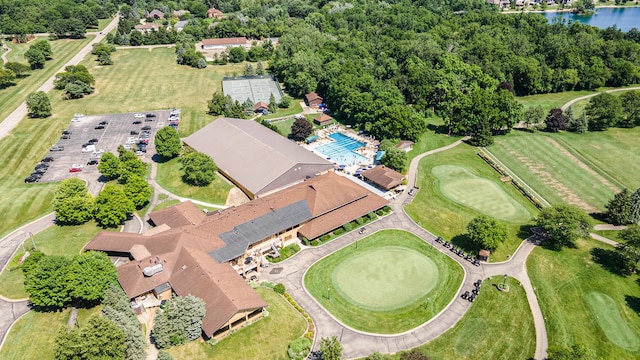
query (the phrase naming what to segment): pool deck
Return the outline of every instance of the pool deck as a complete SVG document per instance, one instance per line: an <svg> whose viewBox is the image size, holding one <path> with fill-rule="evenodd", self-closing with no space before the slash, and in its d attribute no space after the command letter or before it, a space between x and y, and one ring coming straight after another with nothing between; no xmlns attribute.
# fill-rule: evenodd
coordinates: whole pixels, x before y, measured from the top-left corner
<svg viewBox="0 0 640 360"><path fill-rule="evenodd" d="M318 141L308 144L302 144L303 147L318 154L319 155L326 158L326 156L316 149L321 146L336 142L328 136L331 134L339 132L355 140L366 143L366 145L353 151L354 153L362 156L366 159L357 164L350 165L346 165L343 170L345 173L352 174L356 172L359 168L365 168L373 164L379 141L373 139L367 136L366 137L359 134L353 130L340 125L332 125L317 131L313 134L319 137Z"/></svg>

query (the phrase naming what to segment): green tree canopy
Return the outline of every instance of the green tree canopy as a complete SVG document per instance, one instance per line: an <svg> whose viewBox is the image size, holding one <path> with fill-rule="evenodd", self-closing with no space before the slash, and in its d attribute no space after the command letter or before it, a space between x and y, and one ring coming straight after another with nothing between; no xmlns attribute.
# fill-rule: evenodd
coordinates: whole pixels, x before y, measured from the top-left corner
<svg viewBox="0 0 640 360"><path fill-rule="evenodd" d="M129 299L122 289L119 284L115 283L110 286L105 293L102 303L104 305L102 313L106 318L114 322L118 328L124 332L125 355L124 360L142 360L146 359L146 343L145 338L140 328L140 324L135 313L131 308L129 303Z"/></svg>
<svg viewBox="0 0 640 360"><path fill-rule="evenodd" d="M42 118L51 116L51 110L52 112L51 104L49 98L46 93L42 91L38 91L28 95L26 102L30 117L38 118Z"/></svg>
<svg viewBox="0 0 640 360"><path fill-rule="evenodd" d="M607 93L602 93L591 98L585 109L589 124L590 130L604 130L616 125L623 120L622 105L620 97Z"/></svg>
<svg viewBox="0 0 640 360"><path fill-rule="evenodd" d="M404 171L407 165L408 159L407 153L403 150L392 147L386 150L381 160L382 164L390 168L400 172Z"/></svg>
<svg viewBox="0 0 640 360"><path fill-rule="evenodd" d="M168 126L161 129L156 133L155 138L155 142L156 152L161 156L165 158L170 159L175 157L179 155L182 148L182 143L180 137L178 133L173 127Z"/></svg>
<svg viewBox="0 0 640 360"><path fill-rule="evenodd" d="M95 218L99 225L105 227L118 227L125 219L126 221L128 215L135 211L135 206L131 199L127 198L124 192L119 186L108 183L96 198L96 205Z"/></svg>
<svg viewBox="0 0 640 360"><path fill-rule="evenodd" d="M71 301L71 295L69 294L67 280L70 261L65 256L43 256L37 263L34 269L27 274L25 278L25 289L29 294L29 301L36 306L48 309L61 308L67 306Z"/></svg>
<svg viewBox="0 0 640 360"><path fill-rule="evenodd" d="M320 344L320 349L322 356L322 360L340 360L342 357L342 346L337 337L335 336L329 338L322 338Z"/></svg>
<svg viewBox="0 0 640 360"><path fill-rule="evenodd" d="M152 334L156 344L161 349L165 349L175 345L179 345L198 338L201 334L201 330L202 320L205 316L206 310L204 302L198 298L190 295L184 298L178 296L171 299L165 307L163 311L156 313L155 322Z"/></svg>
<svg viewBox="0 0 640 360"><path fill-rule="evenodd" d="M125 194L133 203L138 210L148 203L151 197L152 193L151 187L148 182L137 174L128 175L123 188Z"/></svg>
<svg viewBox="0 0 640 360"><path fill-rule="evenodd" d="M614 195L614 198L610 200L608 204L606 204L607 212L607 217L610 222L616 225L625 225L635 223L632 212L633 202L630 191L625 188L620 192Z"/></svg>
<svg viewBox="0 0 640 360"><path fill-rule="evenodd" d="M28 65L16 62L8 62L3 66L7 69L12 71L19 77L26 73L30 70L30 66Z"/></svg>
<svg viewBox="0 0 640 360"><path fill-rule="evenodd" d="M11 70L7 69L4 69L0 68L0 89L10 85L14 83L16 78L16 73Z"/></svg>
<svg viewBox="0 0 640 360"><path fill-rule="evenodd" d="M632 269L628 270L635 270L637 264L640 260L640 225L634 224L630 225L619 233L618 238L623 241L618 247L618 248L626 259Z"/></svg>
<svg viewBox="0 0 640 360"><path fill-rule="evenodd" d="M87 325L75 328L69 331L65 328L60 328L55 340L55 349L54 351L56 360L79 360L102 359L120 359L124 358L125 350L125 337L123 331L116 326L112 321L99 315L94 315L88 321Z"/></svg>
<svg viewBox="0 0 640 360"><path fill-rule="evenodd" d="M117 179L122 173L122 165L120 159L110 152L107 152L102 154L100 161L97 168L102 175L109 179Z"/></svg>
<svg viewBox="0 0 640 360"><path fill-rule="evenodd" d="M67 284L69 287L71 297L90 304L95 304L103 299L105 292L111 285L116 283L118 278L116 270L106 253L98 251L90 251L74 256L69 265Z"/></svg>
<svg viewBox="0 0 640 360"><path fill-rule="evenodd" d="M212 158L204 153L198 152L192 152L184 155L180 158L182 165L183 174L182 178L185 183L196 186L207 186L213 181L217 168Z"/></svg>
<svg viewBox="0 0 640 360"><path fill-rule="evenodd" d="M50 44L49 41L45 40L36 40L30 47L38 50L42 53L46 60L49 60L53 58L53 52Z"/></svg>
<svg viewBox="0 0 640 360"><path fill-rule="evenodd" d="M24 54L24 56L28 63L29 63L32 70L45 68L44 67L46 59L42 52L36 48L29 48Z"/></svg>
<svg viewBox="0 0 640 360"><path fill-rule="evenodd" d="M543 208L536 220L536 225L545 230L551 243L558 248L565 246L574 246L575 240L588 236L591 226L591 222L588 215L584 211L578 207L573 205L555 205L557 206Z"/></svg>
<svg viewBox="0 0 640 360"><path fill-rule="evenodd" d="M56 188L54 196L53 205L57 220L63 224L75 225L84 223L90 220L93 216L93 212L95 208L95 203L93 198L88 192L85 182L76 178L70 178L62 181Z"/></svg>
<svg viewBox="0 0 640 360"><path fill-rule="evenodd" d="M507 229L505 224L487 216L482 215L471 220L467 226L468 237L478 246L484 249L494 250L497 249L499 245L505 241L507 237Z"/></svg>

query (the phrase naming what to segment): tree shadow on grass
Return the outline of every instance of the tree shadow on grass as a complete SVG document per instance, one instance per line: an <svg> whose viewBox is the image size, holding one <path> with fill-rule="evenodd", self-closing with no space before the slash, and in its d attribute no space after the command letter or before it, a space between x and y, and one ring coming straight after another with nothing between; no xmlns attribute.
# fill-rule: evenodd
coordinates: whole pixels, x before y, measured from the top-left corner
<svg viewBox="0 0 640 360"><path fill-rule="evenodd" d="M633 296L629 295L625 295L625 300L628 306L634 311L638 314L640 314L640 298L638 297Z"/></svg>
<svg viewBox="0 0 640 360"><path fill-rule="evenodd" d="M591 250L592 259L599 264L606 270L614 274L621 276L626 276L628 275L625 270L624 265L626 262L621 254L614 250L608 250L600 248L595 248Z"/></svg>
<svg viewBox="0 0 640 360"><path fill-rule="evenodd" d="M457 247L462 249L466 252L469 252L473 254L477 253L480 249L476 244L472 242L470 238L465 234L460 234L453 237L450 242Z"/></svg>
<svg viewBox="0 0 640 360"><path fill-rule="evenodd" d="M430 130L436 133L437 134L448 134L448 130L447 126L443 125L428 124L427 127Z"/></svg>
<svg viewBox="0 0 640 360"><path fill-rule="evenodd" d="M606 214L605 213L597 212L592 212L594 213L589 213L589 216L593 219L597 221L602 221L600 222L608 223L609 222Z"/></svg>

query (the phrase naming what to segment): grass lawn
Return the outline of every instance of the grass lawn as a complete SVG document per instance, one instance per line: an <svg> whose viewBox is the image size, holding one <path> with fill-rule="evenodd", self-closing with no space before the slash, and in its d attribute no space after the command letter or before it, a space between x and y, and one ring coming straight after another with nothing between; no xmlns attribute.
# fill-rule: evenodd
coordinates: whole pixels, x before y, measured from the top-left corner
<svg viewBox="0 0 640 360"><path fill-rule="evenodd" d="M15 86L11 86L0 90L0 121L2 120L17 108L27 98L28 94L37 90L47 79L53 75L70 59L94 37L88 35L87 38L79 40L67 40L67 39L51 41L46 37L40 37L36 40L46 40L50 43L53 53L53 59L46 62L44 69L34 70L29 71L28 76L18 79ZM13 50L6 55L9 62L19 62L24 64L28 64L23 55L33 43L33 41L26 44L14 44L9 42L5 43Z"/></svg>
<svg viewBox="0 0 640 360"><path fill-rule="evenodd" d="M158 48L153 50L143 49L119 50L111 55L115 64L108 66L98 66L94 56L90 55L86 58L82 62L96 78L96 93L85 98L71 101L62 100L62 91L51 91L52 106L56 115L69 120L75 113L98 114L134 112L141 112L160 109L170 109L175 106L181 108L180 136L187 136L215 119L211 116L206 114L208 101L215 90L221 90L221 81L223 77L242 70L243 64L232 64L221 66L210 66L205 69L199 69L178 65L175 60L175 49Z"/></svg>
<svg viewBox="0 0 640 360"><path fill-rule="evenodd" d="M177 157L164 163L158 163L158 169L157 180L158 184L170 192L182 197L191 198L202 201L215 204L224 205L226 201L229 192L232 187L227 181L223 179L221 175L217 174L211 184L205 187L190 186L183 182L181 178L181 165Z"/></svg>
<svg viewBox="0 0 640 360"><path fill-rule="evenodd" d="M169 200L161 202L152 209L152 212L158 211L172 206L176 205L180 203L180 200Z"/></svg>
<svg viewBox="0 0 640 360"><path fill-rule="evenodd" d="M283 297L268 288L260 287L256 289L260 295L269 305L268 310L269 316L223 339L214 346L210 345L199 339L183 345L171 348L168 352L176 359L199 359L224 360L228 359L243 360L266 359L288 359L287 348L290 342L303 335L307 327L307 322Z"/></svg>
<svg viewBox="0 0 640 360"><path fill-rule="evenodd" d="M532 133L515 132L506 136L495 138L495 144L488 148L493 154L517 175L551 204L567 203L579 206L589 213L603 211L606 203L620 189L612 181L609 176L603 176L588 166L584 161L572 154L568 145L585 147L579 143L594 138L589 136L579 137L571 137L571 142L563 141L563 137L558 138L541 133ZM627 161L618 161L613 163L609 163L607 167L618 166L627 168Z"/></svg>
<svg viewBox="0 0 640 360"><path fill-rule="evenodd" d="M55 338L59 328L67 325L70 309L65 309L57 312L41 312L31 311L26 314L17 321L9 332L0 352L0 358L7 360L21 360L54 359ZM85 324L92 315L101 313L102 306L97 306L90 309L80 309L78 314L77 323L81 326Z"/></svg>
<svg viewBox="0 0 640 360"><path fill-rule="evenodd" d="M272 123L280 132L284 137L288 137L288 136L291 132L291 127L295 120L296 119L292 117L292 118L284 120L279 120Z"/></svg>
<svg viewBox="0 0 640 360"><path fill-rule="evenodd" d="M413 150L407 153L409 162L416 156L425 152L431 150L445 146L457 141L461 137L455 136L447 136L447 130L442 119L435 117L427 118L427 124L428 130L423 133L413 146Z"/></svg>
<svg viewBox="0 0 640 360"><path fill-rule="evenodd" d="M403 332L418 326L433 317L449 303L457 290L464 273L458 264L414 235L400 230L386 230L375 233L358 242L358 249L353 245L344 248L314 264L305 275L304 282L307 289L317 301L343 323L356 329L369 332L389 334ZM327 288L332 289L328 295Z"/></svg>
<svg viewBox="0 0 640 360"><path fill-rule="evenodd" d="M266 120L288 116L292 116L300 113L303 111L300 102L303 100L297 99L292 99L289 107L285 109L280 108L274 113L265 116L261 116L260 119Z"/></svg>
<svg viewBox="0 0 640 360"><path fill-rule="evenodd" d="M33 240L38 250L48 255L63 255L72 256L79 253L86 243L88 242L101 230L93 220L85 224L77 226L53 226L33 236ZM24 289L24 276L21 268L12 268L23 254L22 249L19 249L14 258L9 265L0 275L0 281L3 285L0 288L0 295L12 299L28 298L28 294ZM27 240L24 245L28 249L32 247L31 240Z"/></svg>
<svg viewBox="0 0 640 360"><path fill-rule="evenodd" d="M433 360L482 359L528 359L532 357L535 351L535 330L532 317L524 290L516 279L508 278L510 289L509 293L503 293L497 290L496 285L502 282L502 276L495 281L485 280L482 286L480 295L470 309L456 325L444 334L432 341L417 348L421 352ZM401 355L395 355L392 359L399 359Z"/></svg>
<svg viewBox="0 0 640 360"><path fill-rule="evenodd" d="M406 211L419 225L469 251L478 251L464 235L469 221L487 211L489 215L512 214L505 223L508 229L508 240L492 253L491 261L503 261L513 254L523 239L519 235L522 225L526 225L536 213L535 207L511 185L501 182L498 173L477 156L475 148L463 144L452 149L426 157L420 162L417 183L420 189L412 203L406 206ZM466 179L450 179L446 171L440 171L455 164L456 169L463 169ZM487 208L486 195L489 190L506 200ZM457 198L451 195L461 195L459 190L468 192L473 197ZM469 180L476 184L465 191L464 182ZM483 185L478 189L477 184ZM454 198L447 197L445 193ZM530 235L525 233L524 237Z"/></svg>
<svg viewBox="0 0 640 360"><path fill-rule="evenodd" d="M607 270L600 264L593 261L592 252L613 252L613 247L591 240L582 240L577 242L577 247L558 251L536 248L528 258L527 269L537 293L542 310L545 317L550 347L569 347L580 342L596 352L599 359L628 359L640 357L640 289L637 276L622 277Z"/></svg>
<svg viewBox="0 0 640 360"><path fill-rule="evenodd" d="M525 109L532 107L541 106L545 115L553 108L559 108L566 103L571 100L578 97L595 93L598 91L584 90L581 91L569 91L558 93L541 94L519 97L516 98L519 103L523 105Z"/></svg>

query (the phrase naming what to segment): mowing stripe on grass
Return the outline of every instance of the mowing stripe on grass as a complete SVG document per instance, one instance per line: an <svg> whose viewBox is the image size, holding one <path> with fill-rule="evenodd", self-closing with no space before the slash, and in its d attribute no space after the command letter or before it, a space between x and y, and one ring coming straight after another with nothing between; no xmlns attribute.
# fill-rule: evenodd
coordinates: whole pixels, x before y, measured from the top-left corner
<svg viewBox="0 0 640 360"><path fill-rule="evenodd" d="M374 311L388 311L409 305L428 293L436 286L439 275L438 267L434 262L417 251L397 246L385 246L360 253L347 259L336 267L332 275L336 289L344 296L364 308Z"/></svg>
<svg viewBox="0 0 640 360"><path fill-rule="evenodd" d="M517 223L528 221L530 217L529 212L510 196L494 182L484 178L477 176L464 167L453 165L440 165L432 168L432 173L437 177L440 182L440 190L446 197L455 202L468 207L492 217L502 220Z"/></svg>
<svg viewBox="0 0 640 360"><path fill-rule="evenodd" d="M608 295L598 292L591 292L585 295L585 299L591 308L592 312L596 315L596 321L609 340L621 348L630 351L636 351L640 346L640 340L626 322L621 316L616 302Z"/></svg>

